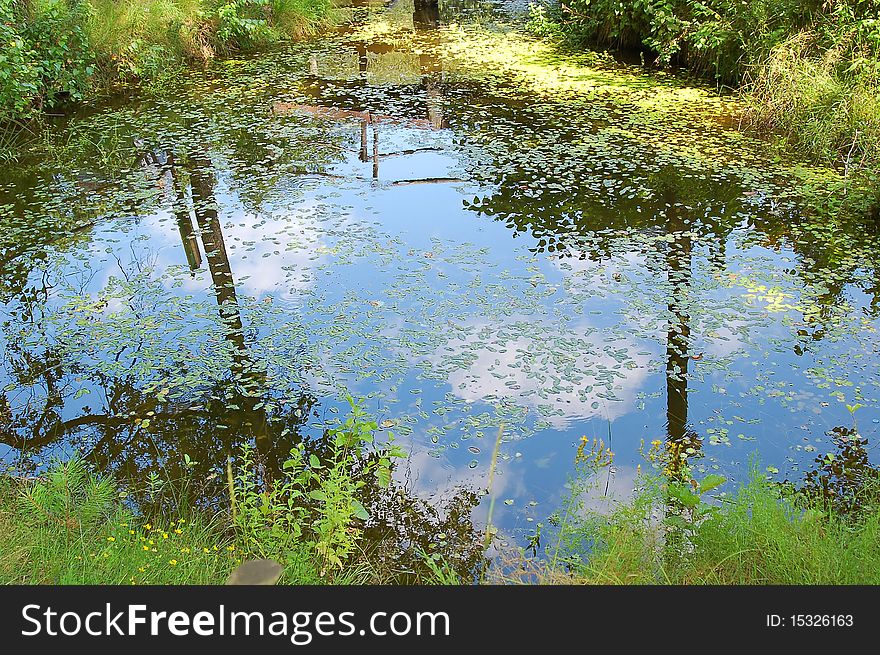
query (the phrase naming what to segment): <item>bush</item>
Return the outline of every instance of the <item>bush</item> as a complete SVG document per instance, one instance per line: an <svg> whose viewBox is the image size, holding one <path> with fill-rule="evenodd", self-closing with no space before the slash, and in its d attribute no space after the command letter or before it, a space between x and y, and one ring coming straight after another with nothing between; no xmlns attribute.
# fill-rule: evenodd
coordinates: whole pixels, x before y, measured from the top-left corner
<svg viewBox="0 0 880 655"><path fill-rule="evenodd" d="M638 48L647 53L661 66L678 65L721 84L739 86L750 108L751 126L781 134L784 143L799 148L816 161L841 168L847 179L846 189L860 189L849 205L858 212L870 211L870 204L880 205L880 61L880 8L875 0L572 0L560 4L555 13L562 30L577 43L616 48ZM543 32L552 32L542 14L536 22Z"/></svg>
<svg viewBox="0 0 880 655"><path fill-rule="evenodd" d="M290 37L302 36L327 23L331 12L330 0L0 0L0 120L32 117L63 98L79 99L95 87L108 87L118 82L140 82L160 79L175 72L186 62L204 62L214 57L216 53L258 48Z"/></svg>
<svg viewBox="0 0 880 655"><path fill-rule="evenodd" d="M94 69L88 39L82 26L88 14L88 5L77 0L0 0L0 41L4 45L0 55L0 119L28 116L46 106L52 107L60 98L80 99L88 88L90 77Z"/></svg>

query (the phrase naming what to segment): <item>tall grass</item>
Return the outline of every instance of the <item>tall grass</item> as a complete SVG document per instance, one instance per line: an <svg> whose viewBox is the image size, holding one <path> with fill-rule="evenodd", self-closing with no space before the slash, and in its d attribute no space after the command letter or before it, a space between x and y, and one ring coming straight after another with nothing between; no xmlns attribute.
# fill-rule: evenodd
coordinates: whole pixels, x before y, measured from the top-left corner
<svg viewBox="0 0 880 655"><path fill-rule="evenodd" d="M752 123L775 132L822 163L840 166L847 178L854 174L880 190L880 80L880 21L878 21L873 44L860 36L856 26L843 27L827 47L822 45L830 40L811 30L800 31L772 48L755 67L745 87Z"/></svg>
<svg viewBox="0 0 880 655"><path fill-rule="evenodd" d="M331 0L0 0L0 36L4 49L0 62L0 121L31 117L63 98L80 99L90 91L108 88L118 83L149 82L160 80L179 71L186 63L203 62L232 51L251 50L314 33L336 20Z"/></svg>
<svg viewBox="0 0 880 655"><path fill-rule="evenodd" d="M240 559L240 553L220 518L182 509L177 519L158 522L139 516L125 505L111 479L94 475L80 459L53 466L41 479L28 481L0 478L0 529L5 537L0 556L0 582L7 584L199 584L222 583Z"/></svg>
<svg viewBox="0 0 880 655"><path fill-rule="evenodd" d="M633 500L619 505L609 516L594 515L569 528L568 544L589 544L590 552L568 552L568 568L542 571L541 580L556 582L562 580L587 584L880 584L880 507L871 505L854 517L844 517L827 508L784 492L782 488L767 481L761 474L754 470L750 480L731 496L708 510L682 533L681 528L665 519L675 512L661 484L645 484Z"/></svg>

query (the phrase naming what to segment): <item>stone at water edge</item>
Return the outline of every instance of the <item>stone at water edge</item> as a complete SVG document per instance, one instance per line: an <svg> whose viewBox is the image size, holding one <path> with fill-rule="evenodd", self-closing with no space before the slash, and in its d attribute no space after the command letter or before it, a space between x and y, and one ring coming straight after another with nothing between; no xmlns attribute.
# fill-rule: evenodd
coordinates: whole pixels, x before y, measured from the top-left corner
<svg viewBox="0 0 880 655"><path fill-rule="evenodd" d="M226 585L275 585L280 578L283 572L283 567L278 563L267 558L242 562L231 574L226 582Z"/></svg>

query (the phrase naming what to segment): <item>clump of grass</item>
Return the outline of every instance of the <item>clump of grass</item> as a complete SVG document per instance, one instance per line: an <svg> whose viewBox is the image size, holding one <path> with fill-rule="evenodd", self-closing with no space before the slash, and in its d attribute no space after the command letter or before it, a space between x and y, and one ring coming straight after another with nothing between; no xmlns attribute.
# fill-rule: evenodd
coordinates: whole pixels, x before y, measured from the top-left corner
<svg viewBox="0 0 880 655"><path fill-rule="evenodd" d="M566 576L568 581L587 584L880 584L880 506L865 507L856 517L841 516L832 509L770 482L755 467L747 483L719 503L694 502L690 513L682 511L684 496L669 493L671 482L645 479L632 500L619 504L608 516L592 515L568 528L567 544L581 544L581 551L569 551L564 559L567 566L562 570L543 571L540 580L558 582Z"/></svg>
<svg viewBox="0 0 880 655"><path fill-rule="evenodd" d="M272 0L272 23L281 33L297 38L301 38L313 35L335 23L338 17L331 0Z"/></svg>
<svg viewBox="0 0 880 655"><path fill-rule="evenodd" d="M677 581L717 584L877 584L880 580L880 507L869 508L854 520L848 520L826 507L801 503L797 498L785 498L780 491L758 475L753 475L751 481L737 493L733 501L700 527L694 538L694 552L688 559L688 566L674 572Z"/></svg>
<svg viewBox="0 0 880 655"><path fill-rule="evenodd" d="M756 68L745 88L752 124L779 134L791 145L803 149L815 160L840 167L847 178L854 177L857 185L880 188L880 177L876 174L880 164L880 62L873 48L861 41L854 27L839 33L829 48L822 45L828 40L814 31L802 30L773 48Z"/></svg>
<svg viewBox="0 0 880 655"><path fill-rule="evenodd" d="M110 478L98 476L91 472L82 460L74 458L63 464L56 464L37 480L24 481L8 477L0 480L0 527L4 534L5 547L0 554L0 581L6 584L201 584L222 583L240 560L240 553L220 519L183 511L179 518L158 524L139 516L125 505L119 490Z"/></svg>

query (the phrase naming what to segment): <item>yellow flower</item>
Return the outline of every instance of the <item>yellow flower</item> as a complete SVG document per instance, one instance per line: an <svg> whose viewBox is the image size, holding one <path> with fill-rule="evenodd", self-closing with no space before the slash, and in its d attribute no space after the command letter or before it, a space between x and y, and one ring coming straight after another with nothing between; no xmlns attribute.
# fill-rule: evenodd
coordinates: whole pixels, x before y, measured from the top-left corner
<svg viewBox="0 0 880 655"><path fill-rule="evenodd" d="M171 566L176 566L177 564L177 560L175 559L171 559L170 561L169 559L169 564L173 565Z"/></svg>
<svg viewBox="0 0 880 655"><path fill-rule="evenodd" d="M191 551L191 549L187 547L185 547L181 549L181 553L185 553L184 554L192 552Z"/></svg>
<svg viewBox="0 0 880 655"><path fill-rule="evenodd" d="M208 548L207 547L203 547L203 551L204 553L208 553L210 552Z"/></svg>
<svg viewBox="0 0 880 655"><path fill-rule="evenodd" d="M134 535L135 533L135 531L133 530L129 530L129 534Z"/></svg>
<svg viewBox="0 0 880 655"><path fill-rule="evenodd" d="M145 545L142 547L144 551L148 551L150 550L149 546Z"/></svg>
<svg viewBox="0 0 880 655"><path fill-rule="evenodd" d="M231 545L227 547L227 550L232 551L236 550L234 545Z"/></svg>
<svg viewBox="0 0 880 655"><path fill-rule="evenodd" d="M167 532L163 532L162 535L163 539L168 539L169 537L168 533Z"/></svg>
<svg viewBox="0 0 880 655"><path fill-rule="evenodd" d="M113 542L115 541L115 537L111 536L109 536L108 538L107 536L107 541Z"/></svg>
<svg viewBox="0 0 880 655"><path fill-rule="evenodd" d="M153 526L149 523L148 523L144 525L144 527L145 529L150 530L152 527Z"/></svg>
<svg viewBox="0 0 880 655"><path fill-rule="evenodd" d="M143 573L145 572L145 568L143 567L139 567L139 572Z"/></svg>
<svg viewBox="0 0 880 655"><path fill-rule="evenodd" d="M182 530L178 528L174 530L175 534L179 534L178 535L182 534Z"/></svg>
<svg viewBox="0 0 880 655"><path fill-rule="evenodd" d="M154 545L155 544L154 540L150 539L148 543L151 545Z"/></svg>
<svg viewBox="0 0 880 655"><path fill-rule="evenodd" d="M184 519L180 519L176 522L179 524L184 524L185 522L185 520Z"/></svg>

